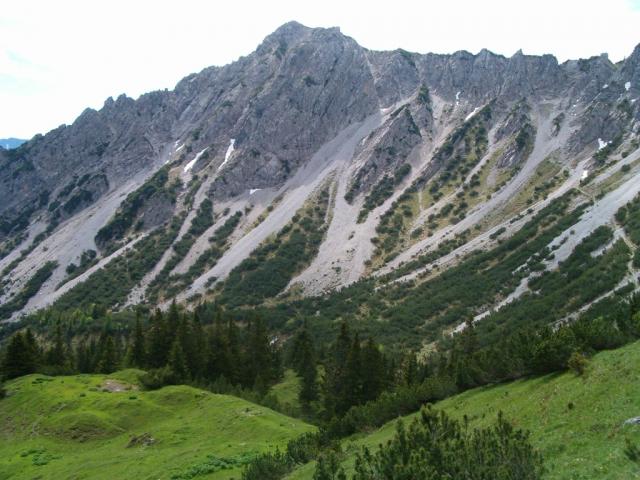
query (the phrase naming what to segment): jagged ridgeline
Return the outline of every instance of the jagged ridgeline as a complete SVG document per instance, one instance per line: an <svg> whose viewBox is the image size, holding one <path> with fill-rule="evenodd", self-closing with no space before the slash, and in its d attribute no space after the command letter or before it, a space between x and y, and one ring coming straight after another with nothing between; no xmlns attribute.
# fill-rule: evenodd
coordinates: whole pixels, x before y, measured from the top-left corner
<svg viewBox="0 0 640 480"><path fill-rule="evenodd" d="M101 455L136 463L138 476L237 478L377 478L395 464L408 476L469 476L481 471L494 478L540 478L543 464L551 478L565 478L570 469L583 478L626 478L636 469L638 432L621 427L637 401L609 409L606 395L594 394L592 408L614 412L600 423L578 428L593 450L579 453L554 436L575 440L567 425L583 424L581 403L563 390L586 392L591 381L612 392L623 384L591 377L589 371L613 372L613 358L636 358L640 252L640 46L616 64L605 55L559 63L552 55L532 56L519 52L508 58L488 51L441 54L367 50L335 28L308 28L292 21L271 34L250 54L228 65L188 75L171 90L107 100L100 110L87 109L73 122L0 153L0 354L8 398L0 402L5 463L11 475L48 478L79 474ZM526 382L545 391L544 412L528 410L520 398L506 402L489 392L518 396ZM202 425L222 418L231 423L216 426L220 442L195 449ZM401 415L415 414L426 402L440 402L447 415L429 409L397 429L383 425ZM67 445L85 441L95 453L73 462ZM491 399L487 408L453 409L467 398ZM521 406L509 416L498 416L499 403ZM424 446L428 431L442 431L441 440ZM342 439L359 433L357 453ZM16 413L23 402L34 406L27 416ZM254 441L250 437L263 418L265 427ZM517 380L502 391L488 385ZM51 396L65 399L56 413ZM402 444L415 454L402 458ZM455 452L437 461L437 451ZM163 420L161 413L169 410L177 416ZM466 392L480 386L490 393ZM102 468L111 479L118 471Z"/></svg>
<svg viewBox="0 0 640 480"><path fill-rule="evenodd" d="M558 64L554 57L517 54L508 58L483 50L475 56L465 51L446 55L369 51L335 29L312 29L290 22L266 38L254 52L227 66L209 68L186 77L172 90L153 92L135 100L124 97L107 100L100 111L87 109L73 124L36 137L14 149L0 151L2 190L0 194L0 231L3 304L23 291L29 278L47 261L57 262L50 275L28 299L24 295L4 314L14 318L60 301L65 307L74 307L77 289L91 291L104 271L116 271L123 257L130 257L134 270L107 276L123 280L101 302L110 308L177 301L190 303L217 298L234 306L271 304L322 295L362 281L384 286L389 278L421 282L430 275L422 259L443 257L442 272L476 249L485 249L514 235L531 217L572 188L577 192L574 202L593 201L600 220L578 231L578 242L602 225L614 226L613 213L637 194L638 120L640 49L636 48L623 62L612 63L605 55ZM326 209L322 225L309 209ZM321 190L329 192L326 207L316 197ZM562 247L562 261L571 252ZM298 217L310 219L299 225Z"/></svg>

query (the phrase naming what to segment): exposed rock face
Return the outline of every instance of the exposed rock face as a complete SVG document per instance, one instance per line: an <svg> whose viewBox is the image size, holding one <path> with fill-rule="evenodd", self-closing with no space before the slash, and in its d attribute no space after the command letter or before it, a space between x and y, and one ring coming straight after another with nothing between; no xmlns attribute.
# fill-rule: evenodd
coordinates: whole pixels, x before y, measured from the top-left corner
<svg viewBox="0 0 640 480"><path fill-rule="evenodd" d="M552 55L532 56L519 52L509 58L484 50L476 55L463 51L448 55L411 53L403 50L383 52L369 51L335 29L310 29L292 21L273 33L252 53L225 67L211 67L182 79L172 91L151 92L135 100L123 96L107 100L100 111L87 109L74 123L37 136L13 151L0 150L0 241L5 240L5 256L28 236L48 227L47 234L58 232L57 243L93 248L96 231L108 221L124 198L164 165L171 171L171 180L183 185L182 195L193 187L190 203L160 195L150 195L137 212L136 225L145 231L165 223L179 209L189 219L181 229L183 235L192 217L192 206L208 196L226 206L265 209L272 202L288 209L298 208L311 192L300 187L318 183L328 164L336 178L336 196L349 196L351 204L336 202L336 221L344 222L343 230L351 229L363 198L384 178L410 162L406 179L392 184L361 228L350 237L348 258L360 263L359 272L368 254L357 254L358 242L369 243L379 218L408 185L423 185L444 169L453 168L473 149L479 157L461 167L451 188L460 188L465 176L482 167L482 157L497 144L502 149L497 168L514 167L534 157L516 184L506 192L516 192L542 159L557 151L559 160L567 164L590 157L596 149L640 128L640 45L626 61L613 65L606 55L559 64ZM454 135L467 122L475 123L482 145ZM71 221L86 225L91 224L81 241L62 228ZM272 228L281 227L290 212L279 214ZM286 193L299 187L289 198Z"/></svg>
<svg viewBox="0 0 640 480"><path fill-rule="evenodd" d="M357 172L350 189L351 195L366 191L386 173L393 173L407 160L414 147L420 143L422 136L408 106L403 106L394 111L387 125L382 126L378 132L372 132L362 151L361 155L365 157L363 164Z"/></svg>
<svg viewBox="0 0 640 480"><path fill-rule="evenodd" d="M46 190L52 196L75 175L104 171L110 185L116 185L137 172L154 167L176 140L191 140L195 152L209 145L213 154L221 163L230 139L236 139L234 156L211 186L211 192L221 198L233 197L249 188L265 188L279 186L322 145L347 126L414 94L421 85L427 86L432 93L452 103L461 101L477 106L496 98L508 103L529 97L534 100L564 96L571 102L587 103L598 98L573 141L573 150L578 151L599 138L612 138L625 124L612 114L611 104L630 81L632 94L640 87L640 47L618 68L604 56L558 64L553 56L528 56L519 52L509 59L483 49L477 56L463 51L451 55L419 54L404 51L374 52L366 50L336 29L310 29L294 22L284 25L264 40L254 53L222 68L213 67L187 77L172 91L152 92L135 101L124 96L107 100L100 112L88 109L70 126L62 126L43 136L39 135L20 148L9 161L4 153L0 158L0 214L8 218L16 217L23 208Z"/></svg>

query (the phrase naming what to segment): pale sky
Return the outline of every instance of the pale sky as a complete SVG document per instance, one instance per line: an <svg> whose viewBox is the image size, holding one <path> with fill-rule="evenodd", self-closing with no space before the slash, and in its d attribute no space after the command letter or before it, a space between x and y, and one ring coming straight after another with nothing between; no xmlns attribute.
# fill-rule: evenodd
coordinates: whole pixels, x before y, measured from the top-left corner
<svg viewBox="0 0 640 480"><path fill-rule="evenodd" d="M463 49L476 53L483 47L508 57L521 48L525 54L552 53L561 61L571 58L583 58L607 52L613 61L623 60L640 41L640 0L437 0L387 0L383 1L321 0L206 1L88 0L5 0L0 7L0 138L12 136L28 138L74 120L87 107L100 108L106 98L124 93L135 98L148 91L173 87L182 77L211 65L223 65L252 52L265 36L287 21L295 20L312 27L337 27L367 48L388 50L400 47L415 52L451 53Z"/></svg>

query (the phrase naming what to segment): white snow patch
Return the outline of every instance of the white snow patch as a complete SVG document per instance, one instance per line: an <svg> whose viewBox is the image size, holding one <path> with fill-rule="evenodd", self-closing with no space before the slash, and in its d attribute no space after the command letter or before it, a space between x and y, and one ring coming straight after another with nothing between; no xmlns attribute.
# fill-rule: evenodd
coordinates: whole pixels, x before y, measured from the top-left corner
<svg viewBox="0 0 640 480"><path fill-rule="evenodd" d="M636 102L637 99L632 99L631 102L632 104Z"/></svg>
<svg viewBox="0 0 640 480"><path fill-rule="evenodd" d="M206 147L195 156L184 168L184 172L187 172L191 170L195 164L208 148L209 147Z"/></svg>
<svg viewBox="0 0 640 480"><path fill-rule="evenodd" d="M607 89L609 85L608 84L604 84L602 88L603 89Z"/></svg>
<svg viewBox="0 0 640 480"><path fill-rule="evenodd" d="M249 190L249 194L252 195L257 192L261 190L262 189L257 188L259 189L251 189Z"/></svg>
<svg viewBox="0 0 640 480"><path fill-rule="evenodd" d="M631 82L629 81L625 83L625 87L626 91L629 91L631 87Z"/></svg>
<svg viewBox="0 0 640 480"><path fill-rule="evenodd" d="M388 113L393 109L393 105L385 108L382 108L381 107L380 112L382 115L386 115Z"/></svg>
<svg viewBox="0 0 640 480"><path fill-rule="evenodd" d="M236 139L230 139L230 142L227 150L225 156L224 160L220 166L218 167L217 171L220 171L223 167L228 161L234 150L235 140Z"/></svg>
<svg viewBox="0 0 640 480"><path fill-rule="evenodd" d="M589 175L589 171L585 169L582 173L581 178L581 180L585 180L588 176Z"/></svg>
<svg viewBox="0 0 640 480"><path fill-rule="evenodd" d="M606 147L610 142L606 142L604 141L600 138L598 138L598 146L599 144L598 150L600 150Z"/></svg>
<svg viewBox="0 0 640 480"><path fill-rule="evenodd" d="M459 104L459 100L461 93L461 91L458 91L456 94L455 99L456 97L456 106L460 105Z"/></svg>
<svg viewBox="0 0 640 480"><path fill-rule="evenodd" d="M466 116L465 121L466 122L472 118L479 110L479 107L476 107L471 113Z"/></svg>
<svg viewBox="0 0 640 480"><path fill-rule="evenodd" d="M177 153L184 148L185 145L183 144L181 145L176 148L175 148L174 152Z"/></svg>

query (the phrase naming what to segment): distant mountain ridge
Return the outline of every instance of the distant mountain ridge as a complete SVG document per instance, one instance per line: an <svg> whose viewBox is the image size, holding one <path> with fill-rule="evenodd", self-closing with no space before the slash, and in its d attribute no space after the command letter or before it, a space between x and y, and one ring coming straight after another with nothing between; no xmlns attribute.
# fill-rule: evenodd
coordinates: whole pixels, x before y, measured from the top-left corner
<svg viewBox="0 0 640 480"><path fill-rule="evenodd" d="M11 138L0 139L0 147L5 149L6 150L14 149L18 147L27 141L27 140L10 137Z"/></svg>

